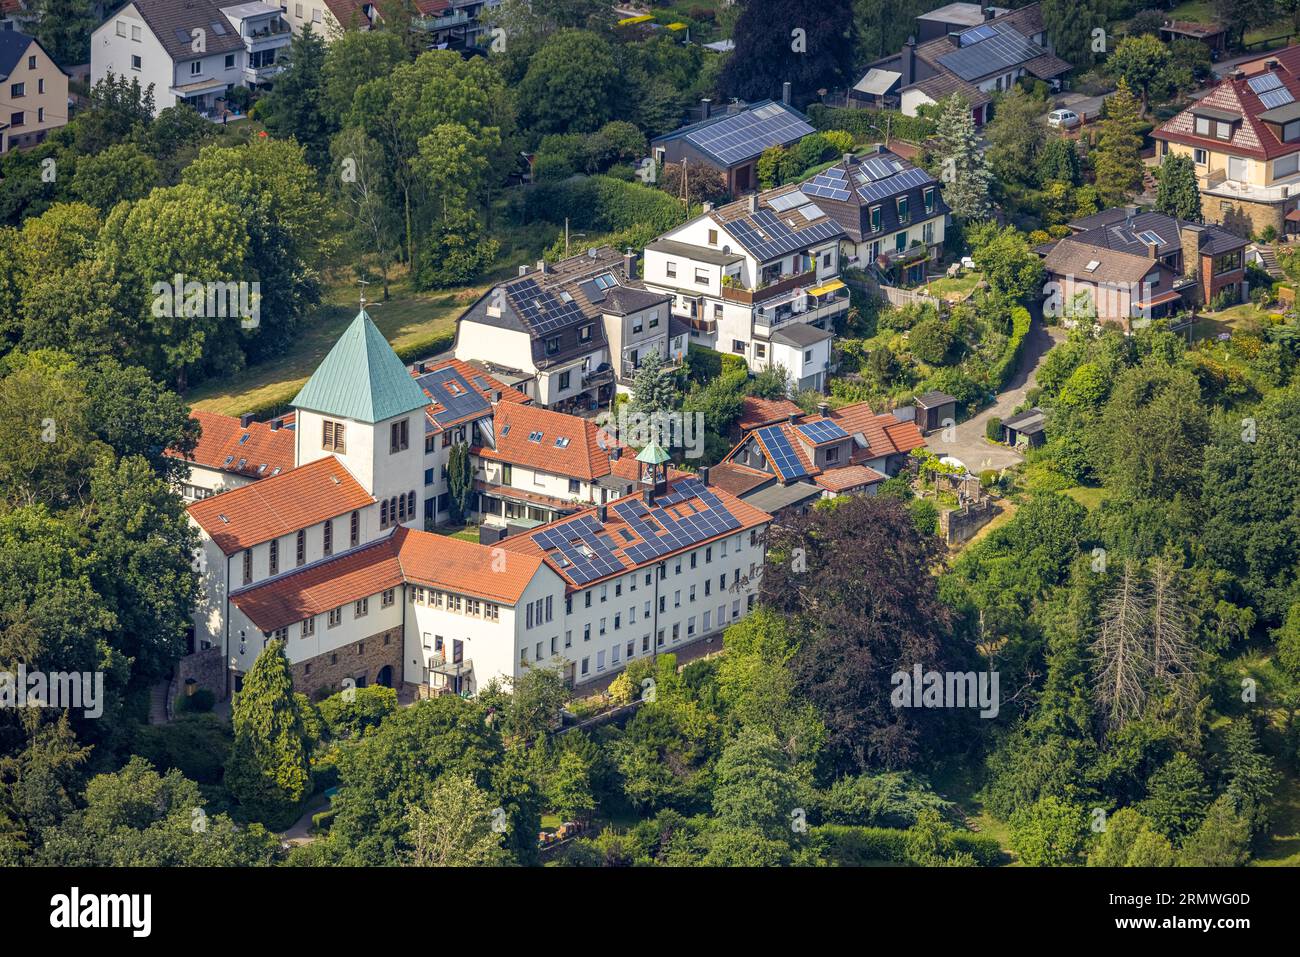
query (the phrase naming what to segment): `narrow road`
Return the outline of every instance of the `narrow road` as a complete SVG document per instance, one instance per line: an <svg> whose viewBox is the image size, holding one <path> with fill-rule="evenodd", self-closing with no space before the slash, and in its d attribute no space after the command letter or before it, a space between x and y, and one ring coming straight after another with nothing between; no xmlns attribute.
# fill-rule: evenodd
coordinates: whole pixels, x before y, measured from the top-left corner
<svg viewBox="0 0 1300 957"><path fill-rule="evenodd" d="M1023 462L1023 455L1009 448L988 442L985 437L986 424L991 417L1006 418L1023 402L1028 391L1035 387L1037 370L1046 352L1067 336L1067 331L1057 326L1048 327L1035 318L1026 339L1025 348L1018 366L1007 386L997 397L993 404L955 427L951 440L946 440L944 430L937 431L927 436L928 445L937 455L954 457L974 473L987 469L1002 469Z"/></svg>

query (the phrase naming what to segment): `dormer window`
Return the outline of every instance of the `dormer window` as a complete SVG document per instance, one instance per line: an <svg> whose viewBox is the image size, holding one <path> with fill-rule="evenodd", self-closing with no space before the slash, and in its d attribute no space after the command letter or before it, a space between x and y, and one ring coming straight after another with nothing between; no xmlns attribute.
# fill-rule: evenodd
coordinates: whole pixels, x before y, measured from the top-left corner
<svg viewBox="0 0 1300 957"><path fill-rule="evenodd" d="M579 333L579 340L582 342L586 342L591 340L593 327L592 325L585 325L580 328Z"/></svg>
<svg viewBox="0 0 1300 957"><path fill-rule="evenodd" d="M1216 138L1223 140L1229 140L1232 135L1232 124L1224 121L1216 121L1215 127L1216 131Z"/></svg>
<svg viewBox="0 0 1300 957"><path fill-rule="evenodd" d="M935 208L935 191L934 187L927 187L924 191L923 195L924 203L924 207L927 214L932 213Z"/></svg>

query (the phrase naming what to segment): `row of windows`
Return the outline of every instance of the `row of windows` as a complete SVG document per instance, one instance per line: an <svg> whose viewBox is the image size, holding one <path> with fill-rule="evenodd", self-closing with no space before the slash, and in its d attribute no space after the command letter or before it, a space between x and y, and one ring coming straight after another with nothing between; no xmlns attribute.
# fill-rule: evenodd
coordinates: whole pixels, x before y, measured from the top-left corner
<svg viewBox="0 0 1300 957"><path fill-rule="evenodd" d="M407 493L397 495L381 502L380 517L380 528L385 529L392 525L403 523L416 517L416 494L413 490Z"/></svg>
<svg viewBox="0 0 1300 957"><path fill-rule="evenodd" d="M268 544L268 575L273 576L280 572L280 550L279 539L272 539ZM322 523L322 550L325 557L332 556L334 549L333 518ZM242 552L242 585L251 585L253 578L253 548L248 548ZM306 564L306 529L297 531L295 541L295 568ZM353 510L349 517L349 547L356 547L360 542L360 510Z"/></svg>
<svg viewBox="0 0 1300 957"><path fill-rule="evenodd" d="M656 647L663 647L668 643L709 633L714 627L714 613L712 609L699 616L690 616L684 622L677 622L658 630L656 636ZM598 674L606 669L608 660L610 665L617 666L624 657L629 661L637 656L637 639L627 639L595 653L595 669ZM526 646L520 648L520 662L527 665L531 651L533 662L540 663L561 654L558 636L552 636L548 642L536 641L531 648ZM734 599L730 606L730 619L728 619L728 606L724 603L716 608L716 626L720 628L741 617L741 599ZM579 660L579 675L591 674L592 656L588 655ZM650 633L645 633L640 640L640 654L650 653ZM572 648L572 632L566 632L563 649ZM752 610L757 597L752 595L747 598L747 610Z"/></svg>
<svg viewBox="0 0 1300 957"><path fill-rule="evenodd" d="M302 620L299 624L299 633L301 638L305 639L316 635L316 615ZM340 606L326 612L328 629L338 627L342 621L345 606ZM369 598L363 598L353 603L353 619L367 617L369 610ZM395 602L395 588L390 588L380 594L381 608L390 608ZM287 626L272 633L271 638L287 639L288 631Z"/></svg>
<svg viewBox="0 0 1300 957"><path fill-rule="evenodd" d="M11 83L10 90L10 95L11 99L23 98L26 94L25 89L26 86L25 82ZM44 78L38 78L38 94L45 94L45 82ZM29 68L35 69L35 57L29 57Z"/></svg>
<svg viewBox="0 0 1300 957"><path fill-rule="evenodd" d="M474 617L480 617L494 622L499 620L499 605L495 603L421 586L414 586L411 593L411 599L413 603Z"/></svg>

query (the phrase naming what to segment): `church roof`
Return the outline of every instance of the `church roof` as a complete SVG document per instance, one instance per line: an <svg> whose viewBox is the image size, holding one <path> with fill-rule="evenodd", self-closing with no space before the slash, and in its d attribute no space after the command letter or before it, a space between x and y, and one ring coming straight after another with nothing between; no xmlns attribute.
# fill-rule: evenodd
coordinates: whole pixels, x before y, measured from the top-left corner
<svg viewBox="0 0 1300 957"><path fill-rule="evenodd" d="M292 402L294 407L373 424L426 406L430 401L363 309L339 339Z"/></svg>

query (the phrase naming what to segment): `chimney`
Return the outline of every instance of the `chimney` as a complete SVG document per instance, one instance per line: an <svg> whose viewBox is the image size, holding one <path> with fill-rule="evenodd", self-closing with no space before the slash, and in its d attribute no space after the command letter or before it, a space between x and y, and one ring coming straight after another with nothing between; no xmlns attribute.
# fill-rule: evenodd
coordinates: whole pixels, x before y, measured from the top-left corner
<svg viewBox="0 0 1300 957"><path fill-rule="evenodd" d="M1195 278L1199 275L1200 261L1200 246L1203 233L1203 227L1196 224L1180 224L1180 243L1182 251L1183 267L1183 276L1190 278Z"/></svg>
<svg viewBox="0 0 1300 957"><path fill-rule="evenodd" d="M788 417L788 421L792 424L796 423L802 414L802 411L796 412L791 412Z"/></svg>
<svg viewBox="0 0 1300 957"><path fill-rule="evenodd" d="M702 483L707 486L709 484L710 474L710 466L702 466L699 470L699 478Z"/></svg>
<svg viewBox="0 0 1300 957"><path fill-rule="evenodd" d="M416 366L416 371L421 374L427 372L427 363L423 361L419 361Z"/></svg>
<svg viewBox="0 0 1300 957"><path fill-rule="evenodd" d="M704 201L702 205L702 209L704 213L708 213L713 211L714 207L714 203L711 201Z"/></svg>
<svg viewBox="0 0 1300 957"><path fill-rule="evenodd" d="M1125 221L1126 225L1131 225L1136 217L1139 208L1133 204L1129 204L1124 207L1125 211Z"/></svg>
<svg viewBox="0 0 1300 957"><path fill-rule="evenodd" d="M271 421L270 426L271 431L278 431L284 426L284 420L281 416Z"/></svg>
<svg viewBox="0 0 1300 957"><path fill-rule="evenodd" d="M853 160L853 155L850 151L843 154L842 161L846 169L851 169Z"/></svg>
<svg viewBox="0 0 1300 957"><path fill-rule="evenodd" d="M996 15L996 11L994 7L990 5L985 7L983 13L983 17L985 21L993 20Z"/></svg>
<svg viewBox="0 0 1300 957"><path fill-rule="evenodd" d="M957 32L949 32L947 35L950 45L956 47L960 47L960 34Z"/></svg>
<svg viewBox="0 0 1300 957"><path fill-rule="evenodd" d="M642 495L644 504L648 507L653 507L655 502L654 489L652 485L643 489Z"/></svg>
<svg viewBox="0 0 1300 957"><path fill-rule="evenodd" d="M701 99L701 117L703 121L711 118L711 100L707 97Z"/></svg>
<svg viewBox="0 0 1300 957"><path fill-rule="evenodd" d="M758 196L755 192L748 196L748 211L755 214L758 210Z"/></svg>
<svg viewBox="0 0 1300 957"><path fill-rule="evenodd" d="M1271 71L1276 70L1280 68L1280 61L1275 58L1270 58L1265 61L1265 69Z"/></svg>
<svg viewBox="0 0 1300 957"><path fill-rule="evenodd" d="M612 463L620 460L622 451L622 446L614 445L609 452L609 458Z"/></svg>
<svg viewBox="0 0 1300 957"><path fill-rule="evenodd" d="M909 36L904 48L901 59L901 72L900 87L909 86L913 81L915 73L915 55L916 41L914 36Z"/></svg>
<svg viewBox="0 0 1300 957"><path fill-rule="evenodd" d="M597 506L597 521L603 525L607 522L607 509L606 504L602 503Z"/></svg>
<svg viewBox="0 0 1300 957"><path fill-rule="evenodd" d="M830 407L828 402L820 402L817 407L819 414L825 417L829 417Z"/></svg>
<svg viewBox="0 0 1300 957"><path fill-rule="evenodd" d="M792 87L790 81L785 81L782 85L782 102L788 107L791 103L791 99Z"/></svg>
<svg viewBox="0 0 1300 957"><path fill-rule="evenodd" d="M249 426L255 419L254 413L245 413L240 416L240 424L242 429L247 429Z"/></svg>
<svg viewBox="0 0 1300 957"><path fill-rule="evenodd" d="M498 403L502 401L503 394L501 390L494 390L492 394L494 403Z"/></svg>
<svg viewBox="0 0 1300 957"><path fill-rule="evenodd" d="M529 268L526 264L519 266L518 271L518 275L521 277L527 275Z"/></svg>
<svg viewBox="0 0 1300 957"><path fill-rule="evenodd" d="M1158 258L1158 253L1159 247L1157 243L1153 241L1145 243L1149 258L1154 260Z"/></svg>
<svg viewBox="0 0 1300 957"><path fill-rule="evenodd" d="M631 281L636 279L637 256L632 248L628 247L625 251L623 258L624 271L627 280Z"/></svg>
<svg viewBox="0 0 1300 957"><path fill-rule="evenodd" d="M549 273L550 268L544 259L537 260L536 269L544 275Z"/></svg>

